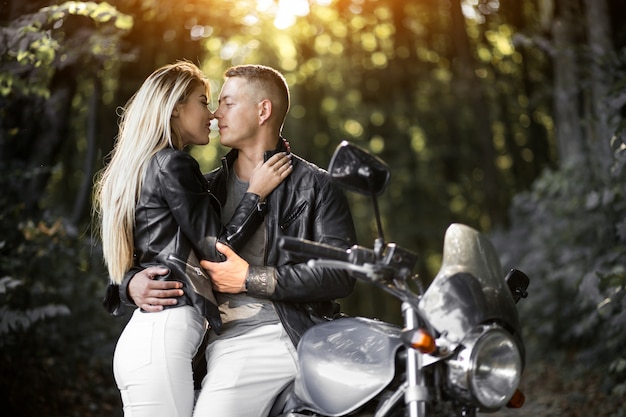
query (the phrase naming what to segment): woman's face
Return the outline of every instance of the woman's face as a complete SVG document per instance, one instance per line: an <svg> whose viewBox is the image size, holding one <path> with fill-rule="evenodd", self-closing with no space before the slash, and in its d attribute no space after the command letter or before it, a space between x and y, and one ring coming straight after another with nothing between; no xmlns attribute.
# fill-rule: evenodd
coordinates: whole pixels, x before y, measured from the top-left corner
<svg viewBox="0 0 626 417"><path fill-rule="evenodd" d="M172 126L180 134L183 146L190 145L205 145L209 143L210 123L214 117L212 112L208 109L208 99L206 91L203 85L199 85L193 91L186 102L176 105L172 115Z"/></svg>

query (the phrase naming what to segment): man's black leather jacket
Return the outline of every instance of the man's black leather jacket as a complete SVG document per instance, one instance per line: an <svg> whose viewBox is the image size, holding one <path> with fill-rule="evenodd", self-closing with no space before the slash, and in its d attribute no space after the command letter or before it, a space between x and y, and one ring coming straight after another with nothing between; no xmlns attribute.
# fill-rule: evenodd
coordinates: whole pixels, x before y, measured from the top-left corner
<svg viewBox="0 0 626 417"><path fill-rule="evenodd" d="M198 259L221 261L224 257L214 248L218 238L237 250L261 224L264 214L263 205L259 204L259 195L246 193L227 226L222 227L220 219L221 205L209 191L207 181L201 173L197 161L186 152L172 149L165 149L158 152L150 161L147 167L135 213L134 244L135 268L128 272L119 288L119 297L124 304L134 305L127 295L128 283L135 273L149 266L163 265L169 268L171 273L154 279L182 281L184 294L175 306L192 305L208 318L214 328L218 331L221 324L216 306L212 311L208 312L205 297L215 304L208 279L189 280L189 268L200 271ZM202 285L208 295L201 293Z"/></svg>
<svg viewBox="0 0 626 417"><path fill-rule="evenodd" d="M293 171L266 199L266 235L265 266L250 266L246 283L248 295L272 300L282 323L296 347L304 331L313 325L338 313L334 300L348 296L354 288L355 281L346 271L309 267L306 261L278 248L277 241L282 236L299 237L342 248L348 248L356 243L354 224L345 195L331 180L327 172L293 154L292 159ZM222 160L222 166L206 175L212 192L223 205L226 198L228 178L237 155L237 150L232 150ZM265 160L278 152L287 152L285 141L281 138L276 149L265 154Z"/></svg>

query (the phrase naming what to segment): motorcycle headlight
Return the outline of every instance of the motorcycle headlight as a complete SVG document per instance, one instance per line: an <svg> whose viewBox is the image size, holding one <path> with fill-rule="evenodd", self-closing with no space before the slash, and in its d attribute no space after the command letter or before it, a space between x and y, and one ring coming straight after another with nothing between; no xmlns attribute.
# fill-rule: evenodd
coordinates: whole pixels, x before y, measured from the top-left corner
<svg viewBox="0 0 626 417"><path fill-rule="evenodd" d="M492 410L499 409L510 400L519 384L522 371L522 358L518 347L510 334L498 326L480 326L463 341L461 349L455 357L448 361L448 375L451 389L464 400L478 405L481 409Z"/></svg>

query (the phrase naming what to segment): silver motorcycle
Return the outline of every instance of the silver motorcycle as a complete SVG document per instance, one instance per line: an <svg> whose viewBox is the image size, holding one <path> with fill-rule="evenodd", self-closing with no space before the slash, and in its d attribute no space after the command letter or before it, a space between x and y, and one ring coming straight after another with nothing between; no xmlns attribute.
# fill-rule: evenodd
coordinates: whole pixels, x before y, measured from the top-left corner
<svg viewBox="0 0 626 417"><path fill-rule="evenodd" d="M521 407L525 397L518 389L524 366L524 349L516 302L527 296L528 278L516 269L504 275L495 248L484 235L463 224L451 224L445 234L442 267L425 291L413 271L417 258L416 254L384 240L376 198L385 190L390 177L390 170L383 161L344 140L335 151L328 170L333 180L350 190L371 195L379 233L372 249L356 245L345 250L301 239L285 237L279 243L283 249L306 258L313 265L350 271L354 277L367 282L401 300L403 327L364 317L344 317L316 325L304 334L297 348L299 365L296 379L278 398L270 415L287 417L306 416L411 416L474 416L479 412L491 412L506 407Z"/></svg>

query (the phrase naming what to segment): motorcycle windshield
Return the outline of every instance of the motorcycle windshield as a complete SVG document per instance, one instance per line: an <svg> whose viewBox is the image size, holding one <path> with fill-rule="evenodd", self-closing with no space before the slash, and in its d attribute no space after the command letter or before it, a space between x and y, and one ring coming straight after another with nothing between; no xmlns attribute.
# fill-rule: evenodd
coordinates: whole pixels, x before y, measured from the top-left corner
<svg viewBox="0 0 626 417"><path fill-rule="evenodd" d="M520 333L518 314L513 297L505 281L503 271L495 249L489 240L477 231L467 226L459 224L451 224L446 232L444 242L443 260L440 270L420 301L419 306L424 316L438 332L445 333L448 340L454 343L460 343L473 328L482 323L496 321L508 328L513 333Z"/></svg>

